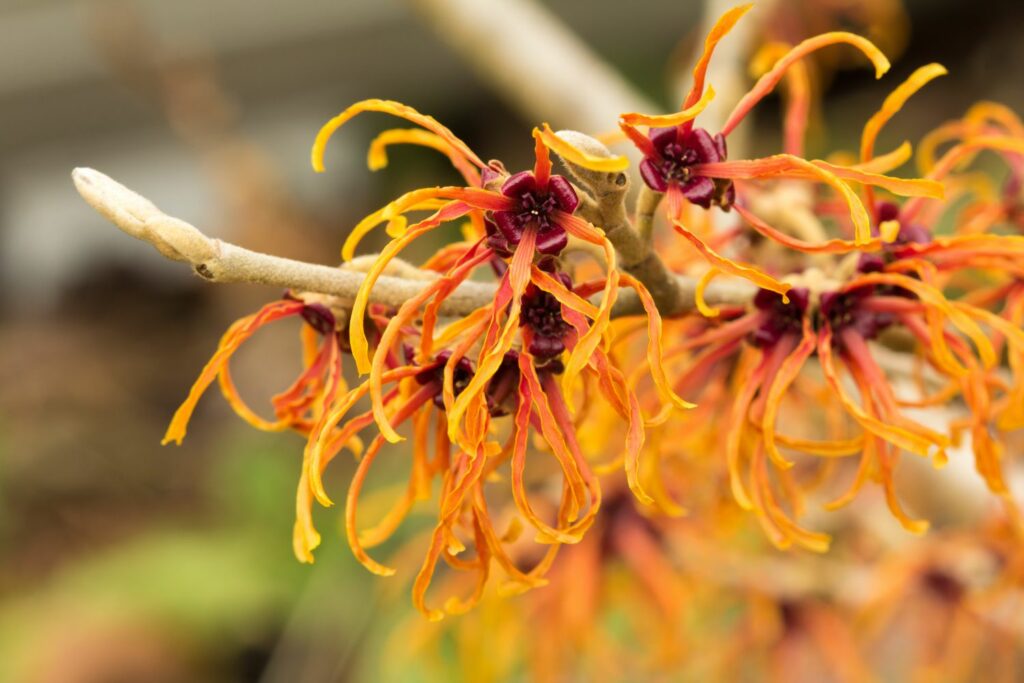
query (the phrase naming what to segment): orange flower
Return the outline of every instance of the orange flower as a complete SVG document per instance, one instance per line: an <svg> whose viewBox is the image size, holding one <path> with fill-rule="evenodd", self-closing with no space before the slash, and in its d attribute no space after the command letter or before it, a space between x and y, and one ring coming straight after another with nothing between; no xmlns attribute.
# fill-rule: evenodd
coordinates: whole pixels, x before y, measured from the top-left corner
<svg viewBox="0 0 1024 683"><path fill-rule="evenodd" d="M256 428L266 431L281 431L292 428L306 435L313 430L319 415L329 408L337 395L345 390L345 383L341 373L341 353L337 343L336 317L327 306L312 299L307 304L302 296L288 298L266 305L256 313L236 321L224 335L214 355L203 369L184 402L176 412L162 442L180 444L185 436L187 425L201 396L215 379L219 381L223 394L237 414ZM302 331L305 370L287 390L273 397L272 402L276 419L271 421L261 417L242 400L235 387L229 369L230 358L246 340L266 324L289 317L298 317L304 320Z"/></svg>
<svg viewBox="0 0 1024 683"><path fill-rule="evenodd" d="M942 68L932 64L901 87L865 129L863 168L839 166L822 161L808 161L789 153L748 161L728 161L726 139L758 102L771 92L784 76L807 55L829 45L846 43L862 51L872 62L879 78L889 69L889 62L870 41L846 32L833 32L810 38L781 55L741 100L716 136L693 124L714 95L713 89L705 84L708 67L717 44L752 6L744 4L725 13L712 28L693 73L693 84L680 113L660 116L629 113L620 117L620 127L644 155L639 171L649 189L666 195L668 216L676 231L685 237L716 270L751 280L758 286L785 295L788 285L752 264L741 263L720 253L683 223L683 199L707 210L714 204L726 211L737 205L739 213L760 232L793 248L816 253L881 249L883 240L871 237L869 214L847 183L863 183L871 203L871 186L880 186L898 195L941 197L942 187L933 181L896 179L874 171L870 163L874 138L885 121L896 112L908 96ZM772 228L737 203L736 181L794 179L825 183L846 203L855 239L834 239L820 246L785 236ZM787 124L787 149L802 148L802 127L806 122L806 107L798 102ZM797 71L797 97L806 100L806 73ZM637 126L651 127L645 136Z"/></svg>
<svg viewBox="0 0 1024 683"><path fill-rule="evenodd" d="M313 498L330 505L322 480L322 472L347 439L374 423L380 432L369 443L349 490L346 512L347 536L355 556L372 571L385 575L394 571L367 556L362 538L379 542L391 534L434 476L442 479L437 525L414 589L414 602L432 619L445 612L426 606L426 592L438 561L479 573L477 588L466 602L450 603L445 611L459 611L480 597L493 558L519 589L538 585L559 544L578 543L595 520L601 501L601 486L578 442L573 397L579 389L602 398L625 423L625 467L629 484L641 502L654 502L639 481L645 417L625 377L607 351L611 306L621 285L636 289L648 319L648 363L660 403L655 412L690 406L671 390L661 364L661 319L651 297L640 282L617 269L614 249L599 229L577 215L578 191L566 178L553 174L548 148L589 169L619 168L623 160L592 157L560 140L546 125L534 130L534 169L509 176L497 161L485 166L461 141L435 121L399 104L371 100L354 105L322 128L313 150L314 164L319 170L325 141L342 124L361 111L388 111L427 128L426 134L388 131L371 145L371 166L382 166L384 146L398 142L422 144L444 152L474 186L431 188L409 192L361 222L347 241L342 256L351 257L358 239L384 221L393 237L369 269L354 302L349 327L352 354L367 379L339 400L310 439L304 476ZM431 260L440 275L394 312L369 306L369 293L395 257L411 243L446 222L469 214L484 227L467 241L448 248L445 258ZM398 426L409 420L417 435L408 490L382 522L367 532L357 530L356 514L362 483L384 443L402 441ZM508 460L511 499L522 518L536 530L538 541L551 547L544 560L528 573L516 568L501 546L483 503L485 483ZM537 510L525 476L530 434L540 435L562 474L562 494L553 523ZM499 276L494 299L463 318L441 327L440 305L480 269L490 269ZM605 255L605 273L596 279L576 284L558 259L571 238L597 246ZM311 497L299 487L300 525L308 522ZM408 225L403 214L420 208L435 211L430 217ZM370 411L350 418L349 412L362 396L370 398ZM371 350L366 321L368 311L380 334ZM466 561L458 555L467 543L476 547L476 559ZM423 445L432 440L440 445L434 460L427 459ZM296 538L318 538L310 527ZM506 441L495 436L509 428Z"/></svg>

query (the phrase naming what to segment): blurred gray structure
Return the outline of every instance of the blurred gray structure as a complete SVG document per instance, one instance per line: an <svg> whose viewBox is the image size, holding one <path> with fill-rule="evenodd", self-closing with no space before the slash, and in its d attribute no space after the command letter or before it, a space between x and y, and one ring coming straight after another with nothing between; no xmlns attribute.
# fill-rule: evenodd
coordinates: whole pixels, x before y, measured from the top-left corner
<svg viewBox="0 0 1024 683"><path fill-rule="evenodd" d="M94 262L125 262L184 284L190 275L115 232L79 200L67 176L74 165L91 165L125 181L176 214L217 233L218 199L197 155L172 132L160 110L113 78L96 45L96 22L115 20L125 8L135 9L173 56L208 56L227 92L238 99L242 132L264 150L292 193L314 210L351 219L374 207L358 200L369 181L362 165L364 138L346 134L331 143L331 174L316 177L308 168L308 146L318 125L343 106L364 96L400 99L432 113L468 112L495 97L481 78L430 31L407 4L397 0L307 0L297 3L244 0L139 0L130 4L100 0L8 0L0 5L0 303L14 311L47 307L66 284L80 277ZM945 36L952 25L958 26L957 40L912 42L907 64L947 59L955 75L935 89L964 99L998 94L1011 105L1021 102L1021 84L1010 76L1024 60L1018 39L1020 3L988 3L985 15L967 11L966 3L919 0L908 2L917 32ZM668 107L665 66L674 47L700 23L701 2L667 3L656 0L577 2L558 0L545 4L600 55ZM910 69L898 63L892 75L903 77ZM803 6L810 0L777 0ZM962 109L950 104L950 116ZM877 101L877 90L865 104Z"/></svg>
<svg viewBox="0 0 1024 683"><path fill-rule="evenodd" d="M196 154L171 131L159 110L113 78L96 45L96 22L118 14L120 3L51 0L0 3L0 280L3 302L12 311L47 308L66 284L82 276L91 265L115 260L185 283L190 275L113 230L83 204L69 183L69 170L76 165L90 165L123 179L178 215L218 232L218 200ZM346 135L331 143L331 174L316 177L308 167L308 147L317 128L339 109L364 96L401 99L440 116L447 110L472 110L472 101L494 96L399 0L309 0L299 3L253 2L249 0L181 1L140 0L132 5L173 55L209 57L227 91L240 102L242 131L269 154L275 167L304 204L327 211L336 210L367 183L362 159L366 140ZM655 0L643 0L625 8L575 15L569 2L560 3L584 38L609 46L612 58L637 47L640 59L659 58L651 52L669 45L695 23L700 7L659 10ZM637 11L646 16L666 15L671 21L643 22L645 30L657 29L657 41L637 33L616 36L618 27ZM373 207L348 203L349 217Z"/></svg>

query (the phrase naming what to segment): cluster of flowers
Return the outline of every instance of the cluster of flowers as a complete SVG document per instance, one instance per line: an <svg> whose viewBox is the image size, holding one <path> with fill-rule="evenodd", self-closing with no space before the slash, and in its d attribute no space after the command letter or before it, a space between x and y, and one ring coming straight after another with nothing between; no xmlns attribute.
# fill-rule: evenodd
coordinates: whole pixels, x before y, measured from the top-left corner
<svg viewBox="0 0 1024 683"><path fill-rule="evenodd" d="M1014 520L1017 514L1005 475L1004 438L1024 424L1024 236L1010 233L1024 229L1024 124L1003 106L985 103L927 136L918 147L921 178L903 179L887 175L912 157L910 144L876 156L878 132L917 90L945 70L926 65L897 87L863 129L859 160L808 160L802 157L810 88L800 60L827 45L846 44L866 55L881 78L890 64L870 41L849 33L831 32L759 56L771 63L714 135L696 123L715 93L704 81L716 45L750 7L728 11L710 32L681 111L666 115L622 114L620 138L640 150L641 199L659 207L678 236L659 244L657 254L673 273L695 275L695 311L662 311L639 270L621 265L611 225L603 225L594 178L625 178L626 157L596 154L543 125L533 130L534 168L510 174L500 162L485 162L435 119L393 101L368 100L353 105L322 127L313 149L313 166L322 172L325 143L346 122L363 112L387 112L419 127L384 131L370 146L370 168L384 167L389 144L415 144L441 151L461 174L466 184L409 191L361 221L346 240L341 256L350 262L362 237L383 224L391 240L372 261L354 303L296 291L234 324L175 416L164 440L180 442L199 397L216 379L236 412L259 430L296 430L307 438L298 487L294 547L298 559L311 562L320 538L312 523L314 503L333 504L323 480L326 467L346 448L358 459L345 502L345 529L354 556L374 574L395 573L367 553L389 539L414 508L430 506L436 518L413 589L414 604L431 619L467 610L480 599L495 569L507 594L546 584L561 546L642 557L638 572L652 581L662 567L659 517L713 513L686 500L696 487L730 492L738 507L752 512L772 544L825 551L831 537L800 524L808 495L842 485L824 507L847 505L871 481L879 483L891 512L911 533L928 527L903 509L893 474L903 451L942 464L967 435L978 471ZM273 399L274 420L262 419L239 398L228 369L230 355L260 327L288 316L302 320L304 371L290 388ZM456 220L462 235L418 266L429 275L419 293L396 309L374 303L372 293L409 244ZM727 140L752 109L786 79L785 152L751 160L729 160ZM411 433L408 483L381 519L367 528L357 514L363 485L384 446L402 441L401 429ZM805 194L814 230L799 230L759 211L775 193L795 187ZM748 304L714 307L704 301L713 277L738 277L757 286ZM985 149L1001 154L1010 172L1000 192L966 168ZM494 298L454 315L463 283L484 273L495 282ZM967 405L966 416L941 429L909 416L909 410L947 405L955 400ZM446 581L444 607L432 607L426 592L442 560L461 581ZM907 348L900 367L915 396L893 387L886 346ZM636 293L637 310L620 315L616 305L627 287ZM553 174L551 151L563 159L571 177ZM350 362L363 378L350 387L342 370ZM720 498L696 495L720 511ZM723 230L724 213L738 224Z"/></svg>

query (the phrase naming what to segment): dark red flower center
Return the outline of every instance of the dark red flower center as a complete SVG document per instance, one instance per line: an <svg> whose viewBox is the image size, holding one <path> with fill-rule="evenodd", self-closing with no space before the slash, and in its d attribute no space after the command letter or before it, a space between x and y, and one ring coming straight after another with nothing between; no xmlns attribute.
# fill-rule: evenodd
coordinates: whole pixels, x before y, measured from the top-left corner
<svg viewBox="0 0 1024 683"><path fill-rule="evenodd" d="M640 164L641 175L648 186L657 192L666 192L671 184L677 186L688 201L707 209L714 203L727 211L735 201L735 189L731 180L710 178L696 173L693 167L700 164L724 161L727 157L726 139L720 134L713 137L703 128L666 127L652 129L649 136L654 153L646 157Z"/></svg>
<svg viewBox="0 0 1024 683"><path fill-rule="evenodd" d="M561 303L551 294L531 285L523 296L520 324L529 328L532 334L528 349L530 354L540 359L549 359L560 355L565 349L564 337L572 328L563 318ZM572 286L567 275L563 273L555 274L568 287Z"/></svg>
<svg viewBox="0 0 1024 683"><path fill-rule="evenodd" d="M674 140L660 150L662 158L657 165L661 176L667 180L682 182L688 181L692 174L691 167L700 162L696 148L687 148Z"/></svg>
<svg viewBox="0 0 1024 683"><path fill-rule="evenodd" d="M872 339L897 320L893 314L873 310L864 305L870 297L878 295L892 296L894 293L883 287L867 286L844 292L825 292L820 295L818 311L811 323L816 331L826 324L833 334L833 345L841 344L839 332L853 328L863 339ZM760 290L754 298L754 306L763 313L761 323L750 335L749 342L760 348L771 347L786 335L802 335L803 321L809 306L809 291L805 288L793 288L788 293L790 301L784 304L780 295L768 290ZM912 297L911 292L900 291Z"/></svg>
<svg viewBox="0 0 1024 683"><path fill-rule="evenodd" d="M925 588L942 600L952 603L960 602L966 592L966 588L962 581L942 569L930 568L921 577L921 582Z"/></svg>
<svg viewBox="0 0 1024 683"><path fill-rule="evenodd" d="M437 391L433 397L434 404L440 408L444 408L442 388L445 367L451 357L451 351L445 350L437 354L432 362L414 376L416 381L421 385L436 383ZM472 361L462 357L456 364L453 373L453 389L456 396L464 390L472 379L474 372ZM411 356L411 349L406 349L406 355Z"/></svg>
<svg viewBox="0 0 1024 683"><path fill-rule="evenodd" d="M829 292L821 294L820 303L821 318L826 321L833 333L833 344L839 344L838 332L851 328L865 339L872 339L896 321L895 315L866 309L862 304L870 297L877 293L875 287L863 287L845 292Z"/></svg>
<svg viewBox="0 0 1024 683"><path fill-rule="evenodd" d="M304 306L301 312L301 315L305 322L322 335L334 334L336 326L336 318L327 306L320 303L311 303Z"/></svg>
<svg viewBox="0 0 1024 683"><path fill-rule="evenodd" d="M749 341L755 346L763 348L772 346L783 337L790 334L798 335L802 333L803 320L809 304L809 291L805 288L793 288L787 293L789 300L787 304L777 292L763 289L759 290L754 299L754 306L763 313L761 324L751 333Z"/></svg>
<svg viewBox="0 0 1024 683"><path fill-rule="evenodd" d="M499 368L488 383L485 392L490 414L495 417L507 415L514 411L517 401L517 390L519 381L518 352L510 351L504 357ZM452 355L450 350L443 350L436 355L433 361L426 365L414 377L418 384L423 385L435 383L438 388L432 399L435 406L444 409L442 385L444 378L444 369ZM453 370L453 389L455 397L461 394L469 384L475 373L473 363L468 359L462 357L456 364ZM412 347L405 347L406 357L411 359L413 352Z"/></svg>
<svg viewBox="0 0 1024 683"><path fill-rule="evenodd" d="M579 203L577 194L567 179L558 175L551 175L545 186L541 186L532 172L524 171L508 178L501 188L502 194L513 200L513 207L509 210L493 212L493 222L498 231L490 236L489 245L500 252L511 252L520 242L527 229L536 230L536 250L542 254L558 254L567 244L568 236L558 219L558 212L573 214Z"/></svg>
<svg viewBox="0 0 1024 683"><path fill-rule="evenodd" d="M520 376L519 367L519 353L515 351L509 351L503 358L500 366L488 384L485 393L488 402L489 412L492 417L499 417L511 414L515 410L518 399L518 388Z"/></svg>
<svg viewBox="0 0 1024 683"><path fill-rule="evenodd" d="M892 243L885 244L881 252L863 253L859 256L857 267L858 272L865 273L878 272L883 271L886 265L900 257L901 247L912 244L929 244L932 240L931 232L926 228L918 224L900 222L899 229L895 238ZM880 202L876 208L877 224L872 227L872 234L877 237L880 233L882 223L889 221L900 221L899 217L900 211L899 206L891 202Z"/></svg>

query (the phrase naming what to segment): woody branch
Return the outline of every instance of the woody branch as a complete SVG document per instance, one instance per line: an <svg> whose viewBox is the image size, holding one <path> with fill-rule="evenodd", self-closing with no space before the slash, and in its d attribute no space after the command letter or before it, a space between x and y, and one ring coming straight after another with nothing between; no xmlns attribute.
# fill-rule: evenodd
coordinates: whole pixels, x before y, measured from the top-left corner
<svg viewBox="0 0 1024 683"><path fill-rule="evenodd" d="M166 258L190 264L199 276L211 282L245 282L336 296L343 302L352 302L364 279L364 274L357 269L362 260L338 267L309 263L256 252L206 235L193 225L164 213L150 201L100 172L89 168L78 168L71 173L76 188L89 205L129 235L150 243ZM380 277L371 292L370 302L397 307L423 290L425 283L438 275L400 264L391 274ZM495 292L494 284L469 281L462 284L443 302L441 314L452 316L465 315L493 300ZM734 305L748 302L754 290L746 283L722 279L706 290L705 297L710 304ZM675 312L693 309L695 284L690 278L672 276ZM616 302L615 315L624 316L642 312L639 299L625 291Z"/></svg>

